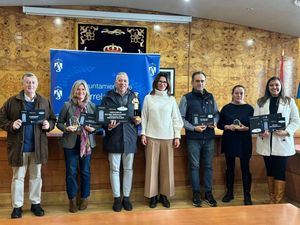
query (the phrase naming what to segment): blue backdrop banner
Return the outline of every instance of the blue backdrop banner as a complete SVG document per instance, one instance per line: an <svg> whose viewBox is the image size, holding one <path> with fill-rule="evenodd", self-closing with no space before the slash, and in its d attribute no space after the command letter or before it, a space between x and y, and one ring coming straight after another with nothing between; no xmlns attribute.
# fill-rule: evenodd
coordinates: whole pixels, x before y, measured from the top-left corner
<svg viewBox="0 0 300 225"><path fill-rule="evenodd" d="M89 86L91 94L91 99L96 105L100 104L103 97L106 92L114 88L114 83L116 75L120 72L127 72L129 79L129 85L132 90L139 93L139 98L143 101L144 97L148 94L151 89L152 83L160 67L160 54L145 54L123 53L107 53L72 50L58 50L52 49L50 52L51 74L51 101L55 114L58 115L65 101L67 101L73 84L76 80L82 79L86 81Z"/></svg>

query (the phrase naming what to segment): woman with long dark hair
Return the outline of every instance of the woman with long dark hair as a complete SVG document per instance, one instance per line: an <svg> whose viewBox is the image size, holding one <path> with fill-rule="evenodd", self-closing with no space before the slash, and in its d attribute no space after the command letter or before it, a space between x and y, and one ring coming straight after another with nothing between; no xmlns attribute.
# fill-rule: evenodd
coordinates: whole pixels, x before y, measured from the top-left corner
<svg viewBox="0 0 300 225"><path fill-rule="evenodd" d="M295 154L294 139L294 134L299 127L300 122L298 109L295 102L292 98L285 96L283 87L280 78L273 76L267 82L264 96L258 99L257 104L255 108L254 115L261 115L281 113L285 120L286 125L285 129L272 132L265 131L257 137L256 148L257 153L263 156L267 173L270 203L279 203L283 198L285 190L285 174L288 157Z"/></svg>
<svg viewBox="0 0 300 225"><path fill-rule="evenodd" d="M227 190L225 195L222 200L224 202L229 202L234 199L234 182L235 160L237 156L240 160L240 163L242 175L244 198L244 205L252 205L251 194L250 196L251 184L251 175L249 167L249 164L252 153L252 141L251 134L249 130L249 117L253 115L254 110L252 106L248 104L244 101L245 91L245 87L241 85L235 85L232 90L232 101L228 104L223 107L220 114L220 118L217 125L219 129L223 130L221 151L225 154L226 164L226 184Z"/></svg>
<svg viewBox="0 0 300 225"><path fill-rule="evenodd" d="M154 80L150 94L145 97L142 112L142 135L141 140L143 145L145 145L146 157L145 191L144 195L150 199L149 206L151 208L155 208L158 201L162 203L164 207L169 208L170 204L168 197L174 196L174 162L173 149L179 147L180 143L180 132L183 124L179 110L175 98L170 95L170 84L168 80L168 75L160 72Z"/></svg>

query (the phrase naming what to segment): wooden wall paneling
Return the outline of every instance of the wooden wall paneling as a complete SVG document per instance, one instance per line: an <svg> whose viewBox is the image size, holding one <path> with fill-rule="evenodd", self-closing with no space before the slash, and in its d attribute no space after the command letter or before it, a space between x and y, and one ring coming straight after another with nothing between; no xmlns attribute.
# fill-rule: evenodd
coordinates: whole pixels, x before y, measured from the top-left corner
<svg viewBox="0 0 300 225"><path fill-rule="evenodd" d="M49 159L47 164L43 165L42 169L43 185L43 192L64 191L65 189L65 166L63 150L60 144L60 137L49 137ZM92 153L91 168L91 190L106 189L110 189L109 170L109 166L107 154L102 147L103 141L102 137L97 137L97 146ZM189 185L189 178L188 163L186 145L186 141L183 136L180 148L175 150L174 155L174 166L175 182L176 186L184 186ZM4 138L0 140L0 147L3 151L0 151L0 170L5 172L0 174L0 191L5 193L10 191L10 186L12 174L11 169L7 162L6 141ZM138 151L135 156L134 165L134 169L133 188L144 188L145 170L145 154L144 149L139 140L138 145ZM216 137L216 144L215 155L213 165L213 185L220 185L224 184L224 177L226 168L224 156L220 152L220 137ZM253 180L256 182L265 182L264 164L261 156L253 156L251 160L251 168L253 176ZM236 182L241 184L241 178L239 164L237 159L236 172ZM28 179L25 184L26 190L28 190ZM203 168L199 171L203 178Z"/></svg>
<svg viewBox="0 0 300 225"><path fill-rule="evenodd" d="M297 153L293 156L289 157L287 166L286 179L286 194L288 198L297 202L300 202L300 192L299 188L300 184L300 154L298 153Z"/></svg>

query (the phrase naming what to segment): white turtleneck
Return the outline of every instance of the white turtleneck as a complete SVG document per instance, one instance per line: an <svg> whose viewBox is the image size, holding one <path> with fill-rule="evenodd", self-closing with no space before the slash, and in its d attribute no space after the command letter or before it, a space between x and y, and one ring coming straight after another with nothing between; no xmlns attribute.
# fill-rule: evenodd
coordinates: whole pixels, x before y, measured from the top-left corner
<svg viewBox="0 0 300 225"><path fill-rule="evenodd" d="M168 96L167 91L163 91L155 90L155 94L153 95L148 94L144 100L142 111L142 130L141 134L152 138L163 139L172 139L181 137L180 133L183 126L183 123L179 109L175 99L173 96Z"/></svg>

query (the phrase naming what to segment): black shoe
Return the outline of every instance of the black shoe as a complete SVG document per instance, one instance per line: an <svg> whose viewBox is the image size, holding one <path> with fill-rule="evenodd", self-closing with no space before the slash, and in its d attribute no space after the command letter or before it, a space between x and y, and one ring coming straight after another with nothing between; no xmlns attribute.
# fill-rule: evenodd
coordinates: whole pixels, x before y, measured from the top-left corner
<svg viewBox="0 0 300 225"><path fill-rule="evenodd" d="M13 208L13 210L11 214L11 218L14 219L23 217L22 216L22 207L18 207L20 208Z"/></svg>
<svg viewBox="0 0 300 225"><path fill-rule="evenodd" d="M197 207L201 207L201 202L200 193L198 192L194 192L193 195L193 206Z"/></svg>
<svg viewBox="0 0 300 225"><path fill-rule="evenodd" d="M161 194L159 198L159 202L161 202L164 207L169 208L170 208L170 203L166 196Z"/></svg>
<svg viewBox="0 0 300 225"><path fill-rule="evenodd" d="M37 216L44 216L44 211L41 206L40 204L31 204L31 213L32 211L34 215Z"/></svg>
<svg viewBox="0 0 300 225"><path fill-rule="evenodd" d="M251 198L251 196L249 192L248 194L244 194L244 205L253 205Z"/></svg>
<svg viewBox="0 0 300 225"><path fill-rule="evenodd" d="M121 197L118 197L114 198L114 200L113 207L112 207L115 212L120 212L122 210L122 206Z"/></svg>
<svg viewBox="0 0 300 225"><path fill-rule="evenodd" d="M234 199L234 197L233 192L229 191L227 191L225 195L222 199L222 202L226 202L225 203L229 202Z"/></svg>
<svg viewBox="0 0 300 225"><path fill-rule="evenodd" d="M151 197L149 203L149 207L152 208L156 208L157 204L157 196L153 196L155 197Z"/></svg>
<svg viewBox="0 0 300 225"><path fill-rule="evenodd" d="M206 201L208 205L212 207L216 207L217 205L217 203L212 194L212 192L205 192L205 203Z"/></svg>
<svg viewBox="0 0 300 225"><path fill-rule="evenodd" d="M130 211L133 209L132 204L130 201L129 197L123 197L123 199L122 204L125 210Z"/></svg>

